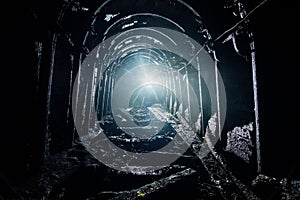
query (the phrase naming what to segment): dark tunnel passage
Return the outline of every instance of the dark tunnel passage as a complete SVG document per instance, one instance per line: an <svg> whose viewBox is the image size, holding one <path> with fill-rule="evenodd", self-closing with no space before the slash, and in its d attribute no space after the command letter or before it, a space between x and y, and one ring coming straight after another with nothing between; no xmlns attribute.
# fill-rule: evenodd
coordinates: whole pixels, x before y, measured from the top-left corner
<svg viewBox="0 0 300 200"><path fill-rule="evenodd" d="M82 199L140 198L155 199L165 195L175 199L182 191L188 199L204 199L257 198L299 198L299 163L297 145L291 145L286 139L295 137L290 133L285 133L284 141L281 133L282 115L274 115L274 109L280 113L278 92L273 89L278 83L276 65L285 65L285 61L272 61L272 57L279 57L274 40L281 34L274 21L276 4L268 1L238 26L219 37L221 33L241 20L262 1L215 1L172 0L152 1L148 0L50 1L44 3L32 1L20 12L25 14L6 27L12 26L11 41L7 40L9 53L15 51L14 46L21 47L16 54L10 53L7 57L16 67L11 68L20 88L6 92L10 111L7 116L20 122L6 123L11 127L16 127L18 133L3 134L1 141L0 180L0 198L65 199L75 198ZM256 112L257 101L254 86L257 82L258 89L259 133ZM253 67L257 66L257 77L253 76ZM274 160L272 155L286 154ZM15 153L8 153L6 149L15 149ZM269 66L275 67L269 74ZM266 22L271 28L265 27ZM18 93L25 92L25 96Z"/></svg>

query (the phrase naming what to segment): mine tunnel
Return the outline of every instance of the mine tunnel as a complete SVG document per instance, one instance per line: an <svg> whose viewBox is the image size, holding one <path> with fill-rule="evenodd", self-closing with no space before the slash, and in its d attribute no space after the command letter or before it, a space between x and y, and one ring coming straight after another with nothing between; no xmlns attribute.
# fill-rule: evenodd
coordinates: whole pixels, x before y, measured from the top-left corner
<svg viewBox="0 0 300 200"><path fill-rule="evenodd" d="M251 23L264 16L263 5L248 21L243 18L262 1L241 1L217 2L170 0L157 1L143 0L72 1L67 0L54 2L31 2L24 18L23 32L27 36L21 44L31 50L24 52L24 62L31 66L30 75L19 78L30 92L27 105L22 112L26 113L21 123L27 130L16 144L5 144L18 149L20 159L14 160L17 155L5 155L1 183L8 197L42 199L156 199L164 196L175 197L182 192L188 199L248 199L278 197L287 186L261 174L282 178L286 181L295 176L293 172L286 174L271 167L277 163L268 157L274 150L268 148L271 136L277 141L276 129L270 125L280 120L270 121L270 112L273 108L263 94L266 89L272 98L277 95L269 91L273 78L266 84L262 78L269 74L263 65L268 65L261 55L270 48L264 46L266 29ZM223 35L219 33L243 19L240 26ZM286 171L299 167L299 162L285 158L293 167L283 166ZM299 187L299 181L290 182L295 188ZM14 141L14 136L9 135L7 141ZM287 193L297 196L292 188ZM265 10L272 6L266 1ZM11 162L15 167L9 168Z"/></svg>

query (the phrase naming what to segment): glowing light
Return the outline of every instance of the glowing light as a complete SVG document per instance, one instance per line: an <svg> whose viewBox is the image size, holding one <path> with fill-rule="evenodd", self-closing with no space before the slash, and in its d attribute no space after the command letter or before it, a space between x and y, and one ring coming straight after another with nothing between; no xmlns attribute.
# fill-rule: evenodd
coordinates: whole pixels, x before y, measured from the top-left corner
<svg viewBox="0 0 300 200"><path fill-rule="evenodd" d="M158 82L158 81L161 82L160 80L162 79L162 74L163 74L161 70L157 70L154 66L148 65L141 65L143 66L138 66L138 71L135 71L136 74L137 72L137 77L139 80L143 85L148 84L150 85L151 83Z"/></svg>

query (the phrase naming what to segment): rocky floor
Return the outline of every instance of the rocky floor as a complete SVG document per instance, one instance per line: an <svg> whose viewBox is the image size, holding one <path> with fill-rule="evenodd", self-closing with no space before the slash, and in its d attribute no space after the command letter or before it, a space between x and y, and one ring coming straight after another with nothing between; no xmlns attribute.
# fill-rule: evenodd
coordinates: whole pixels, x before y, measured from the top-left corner
<svg viewBox="0 0 300 200"><path fill-rule="evenodd" d="M192 151L188 151L186 156L184 156L171 165L151 173L139 174L120 172L107 167L92 157L87 151L82 148L75 148L60 153L54 156L46 162L42 170L35 176L22 185L18 186L15 191L18 195L9 195L2 199L106 199L150 199L175 198L179 195L184 196L188 199L299 199L300 195L300 181L283 179L280 180L260 174L253 178L253 180L249 183L242 182L226 170L222 164L217 162L215 158L211 153L204 159L205 167L202 161L195 156L187 156L188 154L192 155Z"/></svg>

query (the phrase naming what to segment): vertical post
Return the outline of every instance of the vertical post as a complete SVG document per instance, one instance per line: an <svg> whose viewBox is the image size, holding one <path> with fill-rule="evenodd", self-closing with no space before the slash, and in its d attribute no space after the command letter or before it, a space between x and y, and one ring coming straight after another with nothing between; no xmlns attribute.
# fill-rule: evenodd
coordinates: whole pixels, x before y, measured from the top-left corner
<svg viewBox="0 0 300 200"><path fill-rule="evenodd" d="M80 53L78 61L80 62L77 62L78 66L77 78L76 93L75 107L74 111L73 115L74 113L74 121L77 122L78 118L78 110L79 94L81 84L80 79L81 81L81 62L83 58L83 54L81 53ZM72 143L72 147L75 146L76 142L75 133L76 135L76 129L75 125L73 129L73 133L72 138L73 136ZM74 80L76 79L76 75L74 73ZM73 61L74 63L74 60Z"/></svg>
<svg viewBox="0 0 300 200"><path fill-rule="evenodd" d="M40 72L41 64L42 56L43 44L40 42L35 41L35 51L37 55L37 64L36 79L36 91L38 94L39 90L40 76Z"/></svg>
<svg viewBox="0 0 300 200"><path fill-rule="evenodd" d="M199 95L199 101L200 105L198 106L200 106L201 120L200 125L202 135L203 137L205 133L204 126L204 120L203 103L202 90L201 73L201 67L199 61L199 57L197 56L196 58L197 62L198 78Z"/></svg>
<svg viewBox="0 0 300 200"><path fill-rule="evenodd" d="M103 119L103 118L106 114L105 102L106 100L106 91L107 93L106 89L107 75L107 71L104 72L104 78L103 76L101 81L103 81L103 83L101 83L103 92L102 95L102 105L101 110L102 108L101 114L102 112L101 117L102 121Z"/></svg>
<svg viewBox="0 0 300 200"><path fill-rule="evenodd" d="M179 85L178 83L180 96L179 113L182 115L183 113L183 98L182 93L181 82L180 78L181 80L180 71L180 70L177 71L178 77L178 81ZM181 105L181 109L180 107Z"/></svg>
<svg viewBox="0 0 300 200"><path fill-rule="evenodd" d="M253 33L249 27L247 30L248 36L250 40L251 61L252 69L252 75L254 103L255 122L256 132L256 144L257 168L257 172L261 172L261 164L260 145L260 141L259 136L260 138L259 125L259 120L258 103L257 84L256 66L255 51L255 45ZM240 18L243 19L247 16L247 12L243 4L240 0L234 0L235 7L236 6L237 6L239 13ZM248 21L245 21L246 25L248 25Z"/></svg>
<svg viewBox="0 0 300 200"><path fill-rule="evenodd" d="M253 88L254 100L254 106L255 118L256 136L256 144L257 162L257 171L260 172L261 172L261 164L260 145L260 140L259 135L260 137L259 126L259 118L258 105L257 78L256 66L255 51L255 46L253 34L252 32L249 32L250 44L251 55L252 73Z"/></svg>
<svg viewBox="0 0 300 200"><path fill-rule="evenodd" d="M50 147L51 135L49 127L49 117L51 113L51 100L52 88L53 76L54 64L56 45L57 40L57 36L54 32L51 43L51 51L50 66L48 80L47 93L46 100L46 104L45 123L45 128L44 147L44 160L47 160L50 156Z"/></svg>
<svg viewBox="0 0 300 200"><path fill-rule="evenodd" d="M218 130L218 134L221 141L222 136L221 138L221 118L220 107L220 103L219 86L219 78L218 71L217 60L215 60L215 78L216 90L217 112L218 129L216 130ZM214 51L213 53L215 53Z"/></svg>
<svg viewBox="0 0 300 200"><path fill-rule="evenodd" d="M66 116L67 120L66 123L69 123L69 120L73 118L71 116L72 110L71 112L72 108L71 104L72 94L73 78L74 59L74 55L70 55L70 59L71 65L70 74L69 89L68 103L67 114L67 118Z"/></svg>
<svg viewBox="0 0 300 200"><path fill-rule="evenodd" d="M96 65L94 62L93 66L92 75L91 90L89 106L88 119L88 128L87 126L88 130L87 129L89 135L90 131L90 130L92 118L94 111L94 105L95 89L95 79L97 71L97 68L94 66ZM91 126L94 127L94 124Z"/></svg>
<svg viewBox="0 0 300 200"><path fill-rule="evenodd" d="M185 119L189 121L189 125L191 126L193 124L191 124L192 122L191 117L191 113L190 98L189 83L189 76L188 71L188 67L186 64L185 68L186 72L186 81L187 97L187 106L189 119Z"/></svg>
<svg viewBox="0 0 300 200"><path fill-rule="evenodd" d="M108 86L107 91L106 106L106 108L107 114L111 114L111 93L112 79L113 71L111 66L108 70L107 68L108 83L106 84L108 85L107 88Z"/></svg>

